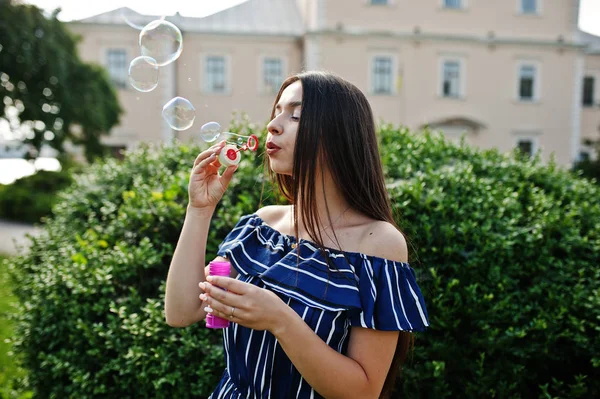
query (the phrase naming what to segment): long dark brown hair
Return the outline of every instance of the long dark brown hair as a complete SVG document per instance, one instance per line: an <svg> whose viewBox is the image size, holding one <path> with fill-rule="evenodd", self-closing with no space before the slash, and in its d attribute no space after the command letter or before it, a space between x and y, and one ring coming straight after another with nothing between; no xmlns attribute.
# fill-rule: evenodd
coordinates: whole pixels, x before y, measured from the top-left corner
<svg viewBox="0 0 600 399"><path fill-rule="evenodd" d="M332 73L310 71L291 76L284 81L276 97L271 114L271 121L275 116L275 107L285 89L294 82L300 81L302 85L302 109L295 146L292 176L274 173L268 168L269 173L276 182L280 191L292 205L299 204L302 210L302 221L311 239L319 246L321 253L326 253L321 231L315 227L319 224L316 201L316 191L319 187L316 178L318 165L329 168L334 182L351 208L373 219L388 222L401 231L395 222L386 188L379 152L374 119L371 107L363 93L353 84ZM411 332L400 331L394 357L379 398L389 398L411 346L414 347L414 336ZM293 206L294 231L298 243L298 208ZM329 226L333 223L325 200ZM324 178L320 188L324 190Z"/></svg>

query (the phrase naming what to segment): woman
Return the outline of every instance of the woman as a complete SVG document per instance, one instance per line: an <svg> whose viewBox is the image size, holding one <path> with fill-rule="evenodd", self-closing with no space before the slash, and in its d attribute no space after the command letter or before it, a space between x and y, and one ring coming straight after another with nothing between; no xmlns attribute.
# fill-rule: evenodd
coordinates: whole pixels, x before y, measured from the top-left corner
<svg viewBox="0 0 600 399"><path fill-rule="evenodd" d="M406 241L393 220L380 160L372 111L363 93L349 82L329 73L307 72L286 79L277 95L268 127L266 150L269 169L292 206L267 206L243 217L220 245L217 260L229 260L234 268L230 277L208 276L204 269L206 240L212 214L228 185L236 167L229 167L219 176L217 155L223 142L201 153L195 160L189 183L189 203L183 229L168 273L165 306L167 323L172 326L186 326L204 319L207 311L233 322L224 332L226 371L211 398L380 398L390 394L397 373L406 356L413 331L422 331L429 325L426 308L412 268L408 265Z"/></svg>

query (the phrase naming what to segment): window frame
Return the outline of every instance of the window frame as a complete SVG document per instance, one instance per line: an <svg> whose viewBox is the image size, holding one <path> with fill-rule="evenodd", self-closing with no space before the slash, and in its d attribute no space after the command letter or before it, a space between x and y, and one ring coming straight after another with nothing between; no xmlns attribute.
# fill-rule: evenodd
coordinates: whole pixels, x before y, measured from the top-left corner
<svg viewBox="0 0 600 399"><path fill-rule="evenodd" d="M582 86L581 101L582 107L586 108L590 108L595 106L596 104L596 76L592 74L584 74L583 79ZM588 104L585 102L585 83L586 79L592 78L591 102L592 103Z"/></svg>
<svg viewBox="0 0 600 399"><path fill-rule="evenodd" d="M368 80L369 94L375 96L393 96L398 94L398 78L397 67L398 63L396 54L379 52L371 54L369 58L368 71ZM391 72L391 86L389 92L376 92L374 85L374 73L375 61L379 58L388 58L391 62L390 66Z"/></svg>
<svg viewBox="0 0 600 399"><path fill-rule="evenodd" d="M518 60L516 67L516 91L515 93L516 101L520 103L539 103L541 100L541 66L538 61L524 60ZM533 94L531 98L521 98L521 71L523 66L534 66L534 80L532 90L533 90Z"/></svg>
<svg viewBox="0 0 600 399"><path fill-rule="evenodd" d="M230 95L232 91L231 72L231 54L220 52L207 52L201 54L200 81L200 88L202 93L213 95ZM210 57L221 57L224 61L224 87L223 91L216 91L208 87L209 79L208 80L207 62Z"/></svg>
<svg viewBox="0 0 600 399"><path fill-rule="evenodd" d="M438 97L445 99L466 99L466 83L467 75L466 64L465 60L463 56L454 56L448 55L440 57L439 66ZM445 66L447 62L456 62L459 68L458 71L459 75L458 88L458 92L456 96L449 96L444 94Z"/></svg>
<svg viewBox="0 0 600 399"><path fill-rule="evenodd" d="M531 141L531 151L530 158L535 156L535 154L543 149L540 144L540 140L541 132L537 131L533 131L529 132L525 131L514 131L513 134L513 144L512 149L514 150L519 148L519 143L523 140L527 140Z"/></svg>
<svg viewBox="0 0 600 399"><path fill-rule="evenodd" d="M105 67L112 85L119 90L127 90L129 87L129 74L128 67L129 65L128 60L129 54L126 47L105 47L104 50L104 61ZM123 60L124 60L122 75L123 80L122 82L118 82L111 73L112 68L110 63L111 59L110 53L115 51L122 52L124 56ZM122 85L118 84L122 83Z"/></svg>
<svg viewBox="0 0 600 399"><path fill-rule="evenodd" d="M268 53L264 53L259 56L258 67L258 93L262 95L272 95L277 94L279 87L275 88L273 93L268 90L265 84L265 61L268 59L279 59L281 66L281 80L280 84L284 81L289 74L288 71L288 61L286 56L279 54Z"/></svg>

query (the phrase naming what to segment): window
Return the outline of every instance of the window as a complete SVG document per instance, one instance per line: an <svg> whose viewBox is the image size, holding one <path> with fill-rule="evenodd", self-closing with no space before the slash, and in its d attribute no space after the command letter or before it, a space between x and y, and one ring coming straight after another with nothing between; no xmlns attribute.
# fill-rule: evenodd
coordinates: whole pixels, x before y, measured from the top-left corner
<svg viewBox="0 0 600 399"><path fill-rule="evenodd" d="M536 96L535 90L537 69L534 65L526 64L522 64L519 69L519 99L522 101L532 101L536 99L535 94Z"/></svg>
<svg viewBox="0 0 600 399"><path fill-rule="evenodd" d="M379 56L373 58L372 69L372 92L375 94L392 94L393 90L393 63L391 57Z"/></svg>
<svg viewBox="0 0 600 399"><path fill-rule="evenodd" d="M461 83L460 78L460 62L456 60L447 60L443 62L443 70L442 93L443 97L448 97L459 98L461 89L460 87Z"/></svg>
<svg viewBox="0 0 600 399"><path fill-rule="evenodd" d="M128 72L127 57L125 49L107 49L107 67L110 79L115 86L119 88L126 88L128 79Z"/></svg>
<svg viewBox="0 0 600 399"><path fill-rule="evenodd" d="M590 76L586 76L585 78L584 76L583 89L583 106L593 106L594 104L594 91L595 81L594 77Z"/></svg>
<svg viewBox="0 0 600 399"><path fill-rule="evenodd" d="M538 0L520 0L521 6L521 13L526 14L537 14L538 12Z"/></svg>
<svg viewBox="0 0 600 399"><path fill-rule="evenodd" d="M205 59L205 91L213 93L225 93L228 89L227 85L226 66L226 61L224 56L207 56Z"/></svg>
<svg viewBox="0 0 600 399"><path fill-rule="evenodd" d="M458 9L462 8L462 0L443 0L443 4L444 8Z"/></svg>
<svg viewBox="0 0 600 399"><path fill-rule="evenodd" d="M283 81L283 63L281 59L272 57L266 57L263 61L263 79L264 91L269 94L276 93L279 89Z"/></svg>
<svg viewBox="0 0 600 399"><path fill-rule="evenodd" d="M519 138L517 142L517 148L520 152L529 157L533 156L534 152L534 141L528 138Z"/></svg>
<svg viewBox="0 0 600 399"><path fill-rule="evenodd" d="M375 5L386 5L388 4L388 0L370 0L370 4Z"/></svg>

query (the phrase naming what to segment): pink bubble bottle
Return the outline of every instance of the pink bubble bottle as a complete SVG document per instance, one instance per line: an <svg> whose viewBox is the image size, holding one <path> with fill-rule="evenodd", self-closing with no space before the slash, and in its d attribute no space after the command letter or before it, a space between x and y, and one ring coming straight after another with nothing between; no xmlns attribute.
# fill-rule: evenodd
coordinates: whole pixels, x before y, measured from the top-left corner
<svg viewBox="0 0 600 399"><path fill-rule="evenodd" d="M209 263L209 274L213 276L222 276L229 277L231 264L227 261L214 261ZM206 327L216 329L229 327L230 323L229 320L218 317L210 313L208 313L206 317Z"/></svg>

